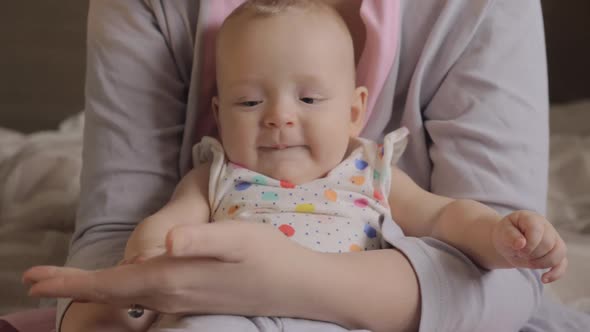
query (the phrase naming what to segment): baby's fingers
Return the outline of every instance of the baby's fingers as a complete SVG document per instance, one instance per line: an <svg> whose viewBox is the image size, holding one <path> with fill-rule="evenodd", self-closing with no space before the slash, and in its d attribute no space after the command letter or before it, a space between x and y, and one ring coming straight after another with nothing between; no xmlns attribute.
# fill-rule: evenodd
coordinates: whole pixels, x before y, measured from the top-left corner
<svg viewBox="0 0 590 332"><path fill-rule="evenodd" d="M543 268L553 268L557 266L567 255L566 251L567 251L565 243L558 237L552 245L546 243L546 246L552 246L548 249L544 249L544 255L538 255L541 257L533 258L530 262L532 267L540 269Z"/></svg>
<svg viewBox="0 0 590 332"><path fill-rule="evenodd" d="M568 260L566 256L565 258L555 266L549 271L544 273L542 276L542 282L545 283L549 283L559 279L560 278L564 275L568 265Z"/></svg>
<svg viewBox="0 0 590 332"><path fill-rule="evenodd" d="M525 247L527 243L526 239L519 229L515 227L512 223L503 223L501 232L502 238L502 242L504 246L512 250L519 250Z"/></svg>
<svg viewBox="0 0 590 332"><path fill-rule="evenodd" d="M539 218L537 215L531 212L519 212L521 213L518 218L516 227L523 233L526 239L526 244L520 251L522 256L527 256L531 255L541 242L543 238L545 231L545 226L543 222Z"/></svg>

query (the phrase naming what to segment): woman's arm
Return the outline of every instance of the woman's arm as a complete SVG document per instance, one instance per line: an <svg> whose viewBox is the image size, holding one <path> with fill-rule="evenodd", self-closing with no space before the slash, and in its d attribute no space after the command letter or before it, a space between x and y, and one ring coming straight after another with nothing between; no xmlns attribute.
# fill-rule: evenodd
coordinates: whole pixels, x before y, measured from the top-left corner
<svg viewBox="0 0 590 332"><path fill-rule="evenodd" d="M167 27L160 26L148 1L136 0L125 1L111 0L90 1L88 24L85 122L81 194L75 232L73 236L67 265L91 270L114 265L121 260L127 239L138 222L158 209L169 199L179 178L178 164L184 119L187 87L185 81L180 77L179 62L174 57L164 36ZM69 301L60 300L58 306L58 327ZM67 320L75 320L81 311L77 310L66 316ZM85 305L76 303L71 308Z"/></svg>
<svg viewBox="0 0 590 332"><path fill-rule="evenodd" d="M432 97L427 103L422 115L430 144L429 153L432 164L430 190L437 195L478 201L489 206L502 214L523 209L544 213L547 187L548 152L548 99L546 61L541 8L538 1L523 1L498 0L470 2L471 10L485 11L465 48L460 52ZM418 271L418 277L423 290L435 283L437 289L422 293L422 328L436 327L441 330L509 330L514 331L520 329L536 309L541 300L542 288L538 271L509 269L484 272L447 246L426 240L429 247L441 250L423 255L416 250L420 262L435 257L441 261L439 266L421 270L417 260L408 253ZM442 51L436 55L452 53L444 44L452 37L439 35L436 44ZM450 30L455 32L461 21L450 20L441 24L452 24ZM435 67L422 71L436 73L439 68ZM467 21L471 17L464 12L465 16L456 16ZM427 274L437 275L428 279Z"/></svg>

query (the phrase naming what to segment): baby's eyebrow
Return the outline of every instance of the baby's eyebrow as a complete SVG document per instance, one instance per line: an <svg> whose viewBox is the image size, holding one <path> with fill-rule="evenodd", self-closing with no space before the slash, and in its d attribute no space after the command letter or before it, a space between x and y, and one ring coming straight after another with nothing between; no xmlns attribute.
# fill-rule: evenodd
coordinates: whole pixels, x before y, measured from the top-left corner
<svg viewBox="0 0 590 332"><path fill-rule="evenodd" d="M324 91L329 89L329 87L324 80L317 75L309 74L302 74L297 77L296 81L297 81L299 85L312 88L317 89Z"/></svg>
<svg viewBox="0 0 590 332"><path fill-rule="evenodd" d="M260 85L253 82L241 81L243 82L230 83L226 85L225 90L233 94L245 95L256 94L260 93L261 89Z"/></svg>
<svg viewBox="0 0 590 332"><path fill-rule="evenodd" d="M227 86L231 88L249 87L256 86L260 85L261 78L252 77L250 78L244 78L231 81L227 82Z"/></svg>

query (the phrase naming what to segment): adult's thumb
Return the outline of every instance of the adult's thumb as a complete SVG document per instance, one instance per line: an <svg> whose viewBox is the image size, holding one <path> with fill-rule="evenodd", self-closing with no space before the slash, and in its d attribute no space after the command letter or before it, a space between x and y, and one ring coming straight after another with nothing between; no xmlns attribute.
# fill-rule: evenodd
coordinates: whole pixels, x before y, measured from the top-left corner
<svg viewBox="0 0 590 332"><path fill-rule="evenodd" d="M244 223L229 221L196 225L182 225L172 228L168 233L166 239L166 247L168 256L175 257L214 258L226 262L238 262L243 260L245 256Z"/></svg>

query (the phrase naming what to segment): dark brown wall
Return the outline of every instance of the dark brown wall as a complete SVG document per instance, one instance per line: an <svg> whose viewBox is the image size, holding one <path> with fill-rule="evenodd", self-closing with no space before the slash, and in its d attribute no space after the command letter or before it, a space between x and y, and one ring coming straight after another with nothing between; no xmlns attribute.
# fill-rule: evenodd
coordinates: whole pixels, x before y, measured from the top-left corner
<svg viewBox="0 0 590 332"><path fill-rule="evenodd" d="M52 1L30 0L16 0L14 1L3 1L0 13L0 107L0 127L16 128L28 132L45 128L54 128L66 116L83 109L83 82L85 59L85 35L88 0L64 0Z"/></svg>
<svg viewBox="0 0 590 332"><path fill-rule="evenodd" d="M543 6L548 54L551 100L555 102L563 102L583 98L590 98L590 0L543 0Z"/></svg>

